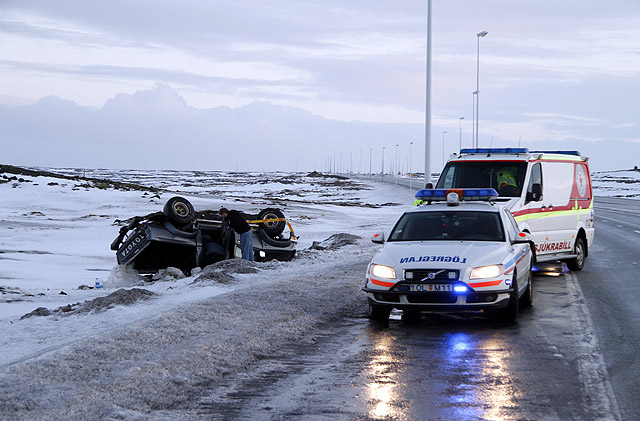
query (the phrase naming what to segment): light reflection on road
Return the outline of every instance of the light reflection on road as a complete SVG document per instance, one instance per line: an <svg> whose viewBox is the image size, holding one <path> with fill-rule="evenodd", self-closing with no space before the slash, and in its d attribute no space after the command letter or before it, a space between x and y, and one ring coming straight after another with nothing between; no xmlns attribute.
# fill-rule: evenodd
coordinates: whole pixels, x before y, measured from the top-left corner
<svg viewBox="0 0 640 421"><path fill-rule="evenodd" d="M391 352L391 339L387 336L379 338L375 345L375 354L371 362L368 366L369 373L367 377L373 380L367 385L368 391L368 397L373 406L370 411L369 416L375 419L382 418L396 418L398 415L392 404L395 399L394 389L396 388L396 378L397 374L394 369L394 358Z"/></svg>
<svg viewBox="0 0 640 421"><path fill-rule="evenodd" d="M369 416L374 419L411 419L417 417L452 419L498 419L509 418L511 409L517 406L521 392L514 383L511 372L514 358L510 349L508 329L498 328L494 330L491 320L478 319L462 320L445 316L435 321L424 318L412 326L393 320L385 332L372 332L373 352L367 365L366 386L370 405ZM408 342L412 343L415 347L402 346Z"/></svg>

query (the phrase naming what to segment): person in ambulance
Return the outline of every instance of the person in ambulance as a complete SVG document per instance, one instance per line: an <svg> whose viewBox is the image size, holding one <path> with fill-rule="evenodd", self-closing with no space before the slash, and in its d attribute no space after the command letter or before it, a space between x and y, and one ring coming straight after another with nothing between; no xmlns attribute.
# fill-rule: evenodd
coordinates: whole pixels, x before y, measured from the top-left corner
<svg viewBox="0 0 640 421"><path fill-rule="evenodd" d="M533 301L532 280L532 243L530 234L520 231L511 213L504 206L492 201L499 196L496 189L426 189L417 192L416 197L424 203L407 210L397 221L388 238L382 233L375 233L371 241L384 245L368 265L364 290L368 298L369 317L379 321L387 320L393 307L407 314L423 311L482 311L494 314L505 321L515 321L520 305L531 306Z"/></svg>

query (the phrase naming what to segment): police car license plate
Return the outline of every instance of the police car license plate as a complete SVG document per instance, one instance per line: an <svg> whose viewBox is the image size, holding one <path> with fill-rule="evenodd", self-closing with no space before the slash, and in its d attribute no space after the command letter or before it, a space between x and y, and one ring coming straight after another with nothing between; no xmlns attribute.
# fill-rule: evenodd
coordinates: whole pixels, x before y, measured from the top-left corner
<svg viewBox="0 0 640 421"><path fill-rule="evenodd" d="M410 284L410 291L415 292L449 292L453 291L452 284Z"/></svg>

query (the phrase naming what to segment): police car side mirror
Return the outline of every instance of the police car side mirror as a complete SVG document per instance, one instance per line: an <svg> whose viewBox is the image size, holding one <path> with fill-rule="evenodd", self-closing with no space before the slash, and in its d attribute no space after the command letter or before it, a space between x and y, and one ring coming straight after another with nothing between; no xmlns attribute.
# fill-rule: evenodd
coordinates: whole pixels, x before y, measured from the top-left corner
<svg viewBox="0 0 640 421"><path fill-rule="evenodd" d="M374 234L371 239L372 242L378 244L383 244L385 240L385 238L384 233L380 232Z"/></svg>
<svg viewBox="0 0 640 421"><path fill-rule="evenodd" d="M531 234L526 232L519 232L516 236L516 237L512 242L512 244L516 244L531 243L532 241Z"/></svg>

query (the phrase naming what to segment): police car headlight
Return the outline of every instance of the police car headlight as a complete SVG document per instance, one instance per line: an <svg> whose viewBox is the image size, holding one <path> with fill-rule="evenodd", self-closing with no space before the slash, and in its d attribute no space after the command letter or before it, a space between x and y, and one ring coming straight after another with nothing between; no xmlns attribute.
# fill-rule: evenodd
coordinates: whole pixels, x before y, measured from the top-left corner
<svg viewBox="0 0 640 421"><path fill-rule="evenodd" d="M376 277L390 279L394 279L397 277L393 268L388 266L380 265L373 264L371 267L371 274Z"/></svg>
<svg viewBox="0 0 640 421"><path fill-rule="evenodd" d="M504 271L504 266L501 264L497 265L493 265L480 267L472 269L470 276L470 279L483 279L494 278L500 276Z"/></svg>

